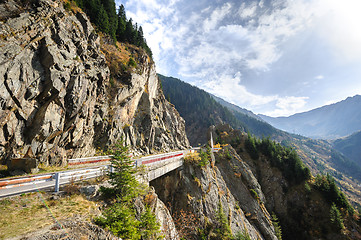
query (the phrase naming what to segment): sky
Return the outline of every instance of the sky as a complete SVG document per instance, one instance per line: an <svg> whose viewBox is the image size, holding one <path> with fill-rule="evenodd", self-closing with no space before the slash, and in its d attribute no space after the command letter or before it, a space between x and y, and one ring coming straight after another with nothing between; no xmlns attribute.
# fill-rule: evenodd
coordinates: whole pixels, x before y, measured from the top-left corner
<svg viewBox="0 0 361 240"><path fill-rule="evenodd" d="M257 113L272 116L287 116L340 101L350 96L361 93L361 1L355 0L222 0L116 0L117 5L124 4L128 17L142 26L146 40L152 51L158 74L177 78L196 86L241 107Z"/></svg>

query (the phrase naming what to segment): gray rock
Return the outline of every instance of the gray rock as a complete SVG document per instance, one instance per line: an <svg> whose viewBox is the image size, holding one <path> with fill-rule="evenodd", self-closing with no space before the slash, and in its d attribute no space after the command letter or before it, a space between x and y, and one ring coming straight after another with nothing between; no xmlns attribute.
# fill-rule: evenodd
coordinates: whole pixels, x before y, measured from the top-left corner
<svg viewBox="0 0 361 240"><path fill-rule="evenodd" d="M42 164L59 165L66 164L66 159L80 157L93 156L98 148L103 149L117 142L122 137L137 153L147 153L173 149L182 149L189 146L185 131L185 123L176 110L166 101L160 88L154 64L141 50L138 54L140 63L137 70L125 76L118 74L118 78L127 79L127 86L114 89L115 94L111 95L109 85L110 73L105 57L101 51L100 39L85 14L80 12L76 14L64 10L62 0L39 0L35 7L23 5L20 1L7 0L0 3L0 68L0 136L1 160L3 164L10 159L20 157L30 145L34 151L35 156ZM10 12L2 11L9 8Z"/></svg>

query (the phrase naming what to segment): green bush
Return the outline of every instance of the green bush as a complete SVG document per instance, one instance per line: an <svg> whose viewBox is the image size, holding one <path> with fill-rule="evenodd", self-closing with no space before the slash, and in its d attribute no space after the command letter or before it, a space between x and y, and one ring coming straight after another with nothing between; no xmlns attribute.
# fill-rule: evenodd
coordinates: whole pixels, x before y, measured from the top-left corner
<svg viewBox="0 0 361 240"><path fill-rule="evenodd" d="M218 208L218 209L216 213L216 223L215 232L217 235L217 239L230 239L231 237L231 229L229 224L228 219L223 210L222 204L219 201Z"/></svg>
<svg viewBox="0 0 361 240"><path fill-rule="evenodd" d="M257 200L259 200L259 197L257 193L254 189L250 189L250 192L253 198Z"/></svg>
<svg viewBox="0 0 361 240"><path fill-rule="evenodd" d="M279 223L279 221L275 213L272 213L272 222L275 230L276 236L279 239L277 240L282 240L282 232L281 227Z"/></svg>
<svg viewBox="0 0 361 240"><path fill-rule="evenodd" d="M140 239L141 235L139 230L140 222L136 219L135 214L135 210L123 202L119 203L115 203L103 212L103 216L95 219L95 223L99 225L112 231L115 235L125 239Z"/></svg>
<svg viewBox="0 0 361 240"><path fill-rule="evenodd" d="M242 231L237 232L232 239L235 240L251 240L251 238L249 234L245 229L244 231L240 232Z"/></svg>
<svg viewBox="0 0 361 240"><path fill-rule="evenodd" d="M200 150L200 154L199 155L201 159L200 160L198 163L198 166L203 167L209 164L211 159L209 158L211 158L210 153L211 155L211 150L209 146L207 146L206 151Z"/></svg>
<svg viewBox="0 0 361 240"><path fill-rule="evenodd" d="M329 203L335 203L338 208L344 208L351 214L355 213L353 208L349 203L344 193L339 190L341 189L338 188L334 179L331 175L327 174L328 175L320 175L318 174L315 179L315 185L316 189L317 189L322 192L322 193Z"/></svg>
<svg viewBox="0 0 361 240"><path fill-rule="evenodd" d="M137 64L133 58L131 57L130 57L128 62L128 66L132 67L136 67L137 65Z"/></svg>
<svg viewBox="0 0 361 240"><path fill-rule="evenodd" d="M70 11L71 10L71 6L70 2L65 2L63 5L63 6L66 11Z"/></svg>
<svg viewBox="0 0 361 240"><path fill-rule="evenodd" d="M340 230L344 228L343 220L341 216L340 212L337 207L335 203L332 203L330 210L330 220L332 224L336 227L336 229L340 231Z"/></svg>

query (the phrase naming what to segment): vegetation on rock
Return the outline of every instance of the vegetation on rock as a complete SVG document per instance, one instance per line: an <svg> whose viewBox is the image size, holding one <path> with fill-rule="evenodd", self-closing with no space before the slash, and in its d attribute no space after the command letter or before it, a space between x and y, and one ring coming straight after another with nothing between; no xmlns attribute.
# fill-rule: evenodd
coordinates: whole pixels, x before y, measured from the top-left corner
<svg viewBox="0 0 361 240"><path fill-rule="evenodd" d="M128 147L121 142L119 142L108 152L113 155L112 164L113 170L108 173L110 180L109 182L112 187L102 187L103 196L111 200L110 206L105 209L103 213L103 216L96 218L96 223L99 225L108 229L118 236L124 239L158 239L159 235L160 224L157 222L156 217L148 204L144 201L145 210L144 208L140 213L135 207L134 200L145 194L144 189L135 177L136 169L133 165L133 161L129 157Z"/></svg>
<svg viewBox="0 0 361 240"><path fill-rule="evenodd" d="M133 19L127 19L124 6L122 4L119 8L117 13L116 9L115 0L75 0L78 6L82 8L86 12L92 23L93 23L97 26L99 30L110 35L113 39L122 42L126 42L141 47L146 50L149 56L152 57L152 53L145 40L143 30L141 26L138 27L137 23L133 24Z"/></svg>
<svg viewBox="0 0 361 240"><path fill-rule="evenodd" d="M288 147L285 147L280 144L273 141L268 138L258 139L248 134L248 137L245 142L245 146L247 151L254 160L257 160L261 154L267 157L270 161L271 165L280 169L283 174L288 181L295 184L299 184L303 181L310 179L311 175L309 168L305 166L295 151Z"/></svg>

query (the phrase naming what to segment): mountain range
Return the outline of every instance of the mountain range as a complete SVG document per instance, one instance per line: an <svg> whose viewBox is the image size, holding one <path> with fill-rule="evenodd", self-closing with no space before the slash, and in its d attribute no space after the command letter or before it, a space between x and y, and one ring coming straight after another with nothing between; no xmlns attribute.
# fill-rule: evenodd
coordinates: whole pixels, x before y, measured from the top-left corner
<svg viewBox="0 0 361 240"><path fill-rule="evenodd" d="M263 115L258 115L264 120L273 126L288 132L302 135L307 137L323 139L335 139L347 136L361 130L361 95L355 95L344 100L333 104L324 106L307 112L298 113L288 117L270 117Z"/></svg>

